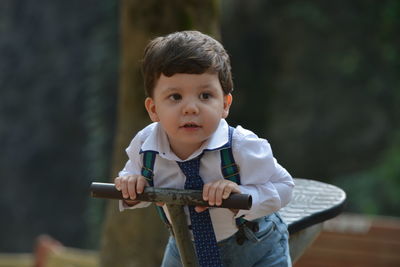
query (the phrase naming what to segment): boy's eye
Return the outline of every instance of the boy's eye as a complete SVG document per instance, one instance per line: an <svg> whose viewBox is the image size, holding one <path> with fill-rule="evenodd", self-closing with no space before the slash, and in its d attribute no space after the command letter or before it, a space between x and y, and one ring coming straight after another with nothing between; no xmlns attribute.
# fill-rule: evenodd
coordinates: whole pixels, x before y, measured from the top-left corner
<svg viewBox="0 0 400 267"><path fill-rule="evenodd" d="M211 96L211 94L209 93L201 93L200 95L200 99L205 100L209 99Z"/></svg>
<svg viewBox="0 0 400 267"><path fill-rule="evenodd" d="M174 101L180 100L182 98L180 94L174 93L175 94L171 94L169 97L169 99L173 100Z"/></svg>

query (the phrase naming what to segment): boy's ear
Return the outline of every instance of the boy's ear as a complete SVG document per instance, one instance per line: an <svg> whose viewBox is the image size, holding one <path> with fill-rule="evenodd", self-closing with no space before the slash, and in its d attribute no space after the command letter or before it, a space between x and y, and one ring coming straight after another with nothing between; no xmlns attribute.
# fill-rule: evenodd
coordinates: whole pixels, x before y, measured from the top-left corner
<svg viewBox="0 0 400 267"><path fill-rule="evenodd" d="M227 118L228 114L229 114L229 110L232 103L232 98L233 98L231 94L227 94L229 95L224 95L224 108L222 116L223 118Z"/></svg>
<svg viewBox="0 0 400 267"><path fill-rule="evenodd" d="M158 122L159 120L159 118L157 114L155 104L153 99L149 97L148 96L145 100L145 107L149 115L150 119L154 122Z"/></svg>

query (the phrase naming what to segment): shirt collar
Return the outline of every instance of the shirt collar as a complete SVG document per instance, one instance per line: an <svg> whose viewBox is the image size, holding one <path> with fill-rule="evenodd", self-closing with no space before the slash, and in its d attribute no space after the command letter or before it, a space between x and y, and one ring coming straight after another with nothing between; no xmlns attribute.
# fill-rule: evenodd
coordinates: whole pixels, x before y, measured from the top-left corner
<svg viewBox="0 0 400 267"><path fill-rule="evenodd" d="M140 153L147 151L153 151L157 152L160 156L169 160L179 161L183 161L175 155L175 154L170 148L170 147L167 135L162 128L160 123L154 123L149 127L153 127L152 128L151 132L142 145ZM222 118L216 130L206 142L204 142L202 146L186 159L185 161L195 158L200 155L205 151L210 151L219 150L226 147L230 147L229 136L229 124Z"/></svg>

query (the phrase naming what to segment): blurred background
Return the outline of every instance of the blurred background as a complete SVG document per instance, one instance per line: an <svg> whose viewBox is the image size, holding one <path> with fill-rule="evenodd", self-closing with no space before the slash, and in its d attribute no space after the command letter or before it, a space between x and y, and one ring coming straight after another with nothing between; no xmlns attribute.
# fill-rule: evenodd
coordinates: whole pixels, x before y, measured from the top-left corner
<svg viewBox="0 0 400 267"><path fill-rule="evenodd" d="M317 180L337 185L345 190L348 196L346 212L366 216L390 217L393 221L400 213L400 0L371 1L303 1L223 0L214 2L217 36L231 55L235 86L233 107L228 121L233 125L241 125L268 139L278 160L293 176ZM121 38L123 28L121 17L124 1L55 1L1 0L0 5L0 214L0 253L29 253L33 251L36 239L40 234L47 233L67 246L83 249L99 250L107 202L89 199L88 187L91 181L108 181L117 174L112 169L113 148L117 130L118 104L122 65ZM151 14L156 18L162 12L145 10L144 16ZM190 5L190 1L170 1L181 6ZM156 24L146 28L153 34L158 33ZM159 10L171 4L160 1ZM136 120L136 114L130 114L130 120ZM130 49L137 49L134 42Z"/></svg>

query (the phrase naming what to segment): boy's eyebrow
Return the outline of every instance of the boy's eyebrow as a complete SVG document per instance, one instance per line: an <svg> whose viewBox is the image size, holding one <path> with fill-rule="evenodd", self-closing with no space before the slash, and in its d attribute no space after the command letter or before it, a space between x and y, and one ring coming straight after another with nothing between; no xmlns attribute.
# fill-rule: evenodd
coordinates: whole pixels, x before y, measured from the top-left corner
<svg viewBox="0 0 400 267"><path fill-rule="evenodd" d="M215 87L212 83L208 83L203 85L198 86L197 90L198 89L200 90L203 89L217 89L217 87Z"/></svg>
<svg viewBox="0 0 400 267"><path fill-rule="evenodd" d="M208 84L201 85L197 88L200 89L213 88L212 84L206 83Z"/></svg>
<svg viewBox="0 0 400 267"><path fill-rule="evenodd" d="M180 89L180 87L167 87L164 91L163 89L163 93L166 94L171 92L176 91Z"/></svg>
<svg viewBox="0 0 400 267"><path fill-rule="evenodd" d="M181 89L179 86L173 87L167 87L164 91L163 89L163 94L167 94L171 92L178 91ZM211 83L208 83L201 85L195 88L196 89L200 90L203 89L214 88L216 87L211 84Z"/></svg>

